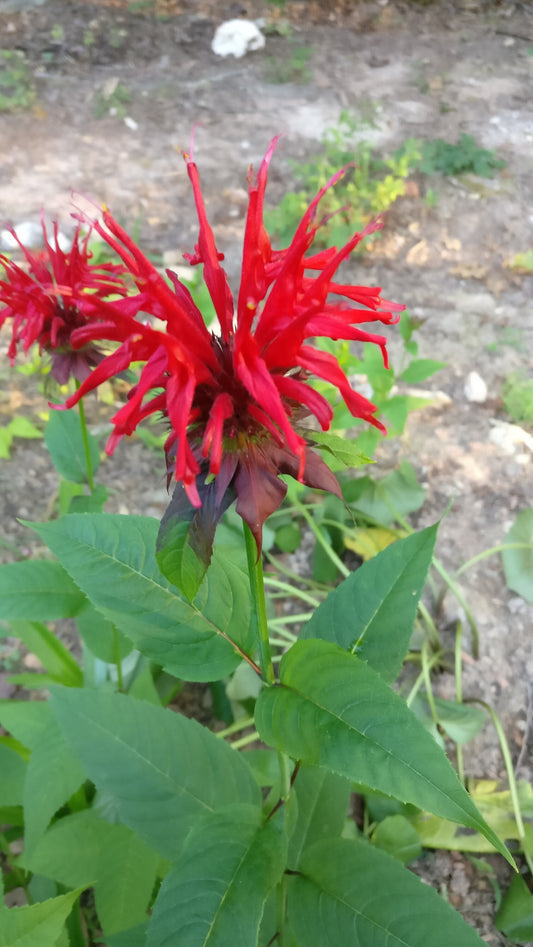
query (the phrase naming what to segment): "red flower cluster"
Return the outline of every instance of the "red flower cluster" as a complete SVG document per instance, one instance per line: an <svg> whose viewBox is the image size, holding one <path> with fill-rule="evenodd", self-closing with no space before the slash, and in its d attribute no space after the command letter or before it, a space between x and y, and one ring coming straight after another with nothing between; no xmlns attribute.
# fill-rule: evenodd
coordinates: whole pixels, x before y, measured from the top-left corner
<svg viewBox="0 0 533 947"><path fill-rule="evenodd" d="M71 337L74 330L84 325L87 319L80 309L83 298L89 294L95 299L102 300L114 295L125 295L128 291L122 278L126 270L121 265L89 263L91 256L88 247L90 232L82 238L77 228L70 251L65 252L60 248L57 224L54 224L53 242L49 242L45 225L43 220L43 250L32 253L19 241L15 231L10 231L25 255L27 267L23 269L0 253L0 263L4 268L6 278L0 281L0 327L11 319L12 336L8 354L13 365L20 342L25 353L34 343L38 343L40 350L50 353L52 361L52 374L61 385L71 376L82 382L104 355L91 343L77 351L72 348Z"/></svg>
<svg viewBox="0 0 533 947"><path fill-rule="evenodd" d="M320 224L317 213L321 197L344 173L338 172L310 204L288 248L274 251L263 222L263 205L269 165L278 139L272 141L256 177L249 175L249 204L245 230L241 285L235 305L206 214L196 163L185 154L199 221L199 240L188 262L203 265L204 279L218 317L220 334L209 331L187 287L168 271L171 287L107 211L93 226L121 258L138 287L138 296L107 302L96 293L83 296L84 325L74 330L70 340L76 348L105 338L121 344L95 368L66 406L71 406L86 393L137 361L145 364L127 402L113 418L114 430L107 448L110 453L121 437L132 433L143 418L161 411L172 427L166 445L167 460L192 505L199 508L208 496L216 519L234 496L238 512L251 528L260 549L263 521L281 504L287 488L277 475L288 473L308 485L339 493L338 482L322 459L309 446L313 432L300 423L311 414L326 431L333 415L329 402L308 383L312 374L334 385L353 415L380 427L373 404L353 390L335 357L307 343L315 337L373 342L381 347L386 364L385 339L359 328L363 322L395 323L403 306L381 299L379 289L334 282L336 270L366 235L381 226L378 222L355 234L344 247L309 253ZM164 332L135 318L141 312L167 323Z"/></svg>

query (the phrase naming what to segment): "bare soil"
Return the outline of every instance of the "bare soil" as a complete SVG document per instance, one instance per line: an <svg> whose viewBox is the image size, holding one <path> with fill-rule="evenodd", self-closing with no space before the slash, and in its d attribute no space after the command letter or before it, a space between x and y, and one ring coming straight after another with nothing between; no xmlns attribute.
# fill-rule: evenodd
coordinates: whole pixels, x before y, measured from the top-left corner
<svg viewBox="0 0 533 947"><path fill-rule="evenodd" d="M293 184L289 163L317 153L324 130L337 124L342 109L374 122L363 134L386 154L411 137L455 141L463 131L507 161L506 168L493 179L436 177L429 182L439 198L433 207L424 199L427 183L416 177L388 215L384 238L352 267L361 283L383 285L385 295L404 303L423 323L419 335L422 356L441 358L448 365L429 383L448 397L413 415L404 438L384 445L377 457L384 472L400 459L410 460L429 493L418 519L420 527L436 520L453 501L440 529L439 555L451 572L473 555L502 541L518 510L533 506L532 452L523 442L507 451L490 439L495 419L509 420L501 400L502 383L511 370L533 370L533 276L509 268L512 257L533 247L533 8L530 3L453 2L287 2L283 9L272 3L163 2L133 5L49 0L42 6L12 13L0 2L1 47L22 50L37 89L32 110L0 115L0 221L38 220L42 207L71 233L72 192L108 206L131 229L136 225L142 246L173 263L196 241L196 224L189 184L179 149L187 149L196 122L195 152L216 237L234 285L238 277L249 163L257 166L272 136L285 133L272 166L268 199L272 207ZM465 662L464 695L489 701L502 719L515 761L523 748L519 777L532 779L531 734L526 726L528 685L533 684L532 607L507 589L499 557L493 556L468 571L460 582L481 630L481 658ZM10 460L0 465L0 514L4 539L21 549L31 541L16 517L41 519L50 511L57 483L41 441L17 441ZM113 509L160 515L167 503L161 459L138 442L123 444L104 466ZM418 867L493 945L509 944L493 927L493 891L488 881L457 853L436 853ZM268 31L265 49L238 60L217 58L209 49L216 25L235 16L265 17ZM43 401L32 382L9 370L5 358L0 365L0 424L19 409L36 418ZM497 738L488 724L466 753L467 775L506 780ZM309 49L309 82L276 82L300 47ZM122 114L101 113L102 98L119 81L131 94ZM472 369L488 383L487 401L468 402L463 386ZM460 613L448 596L438 621L451 628ZM444 672L437 683L442 696L453 696L453 678ZM4 561L17 553L9 546L0 549ZM505 867L493 860L502 881L508 880ZM91 422L100 423L100 407L93 405ZM290 24L290 36L284 35L283 18Z"/></svg>

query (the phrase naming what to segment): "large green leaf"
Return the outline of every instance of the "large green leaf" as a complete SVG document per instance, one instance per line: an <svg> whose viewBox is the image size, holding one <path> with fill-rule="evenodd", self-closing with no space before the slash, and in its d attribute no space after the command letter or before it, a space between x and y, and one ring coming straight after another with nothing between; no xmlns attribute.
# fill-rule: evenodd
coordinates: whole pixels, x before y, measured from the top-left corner
<svg viewBox="0 0 533 947"><path fill-rule="evenodd" d="M413 468L408 462L403 461L398 468L377 481L369 477L358 478L350 482L343 487L343 494L349 505L354 508L356 515L358 510L385 525L395 522L398 514L402 516L419 509L425 501L425 491L418 482Z"/></svg>
<svg viewBox="0 0 533 947"><path fill-rule="evenodd" d="M510 858L505 846L481 817L442 750L414 716L401 698L388 687L379 674L358 658L333 644L318 640L298 641L283 657L280 667L280 685L264 689L256 705L256 724L263 741L304 762L324 767L381 792L482 832L501 853Z"/></svg>
<svg viewBox="0 0 533 947"><path fill-rule="evenodd" d="M520 875L515 875L498 911L495 921L496 928L504 933L515 942L522 943L530 943L533 938L533 896L525 881Z"/></svg>
<svg viewBox="0 0 533 947"><path fill-rule="evenodd" d="M400 670L411 636L418 603L431 561L436 538L437 526L432 526L390 545L375 557L364 564L338 586L318 608L301 632L300 638L318 638L334 642L346 649L357 653L388 681L394 680Z"/></svg>
<svg viewBox="0 0 533 947"><path fill-rule="evenodd" d="M78 410L51 410L45 431L45 442L54 465L59 474L67 480L82 484L88 483L87 464L83 432ZM87 443L93 474L99 466L100 454L98 444L94 437L87 431Z"/></svg>
<svg viewBox="0 0 533 947"><path fill-rule="evenodd" d="M521 595L527 601L533 604L533 509L525 509L518 513L516 518L506 537L506 543L511 543L521 544L520 547L503 550L502 557L506 581L509 588Z"/></svg>
<svg viewBox="0 0 533 947"><path fill-rule="evenodd" d="M298 804L298 812L295 826L291 834L289 849L288 864L291 869L297 869L303 851L312 844L326 837L340 836L346 821L351 790L350 784L348 780L323 768L303 766L299 769L293 788Z"/></svg>
<svg viewBox="0 0 533 947"><path fill-rule="evenodd" d="M26 620L46 621L75 616L86 604L86 598L59 563L51 560L28 560L0 566L0 621Z"/></svg>
<svg viewBox="0 0 533 947"><path fill-rule="evenodd" d="M159 856L140 839L126 825L114 825L102 820L91 810L85 810L65 817L56 822L40 840L32 852L22 856L21 864L28 870L52 879L70 888L90 885L94 888L97 913L105 933L112 934L144 922L156 879Z"/></svg>
<svg viewBox="0 0 533 947"><path fill-rule="evenodd" d="M316 844L305 853L300 866L301 875L289 878L288 895L288 916L298 947L397 947L482 947L483 942L478 935L433 889L426 885L388 854L372 847L366 840L330 839Z"/></svg>
<svg viewBox="0 0 533 947"><path fill-rule="evenodd" d="M22 804L23 796L24 782L27 769L27 764L15 750L6 745L0 743L0 806L16 806Z"/></svg>
<svg viewBox="0 0 533 947"><path fill-rule="evenodd" d="M64 734L97 787L109 792L117 801L121 819L165 857L174 858L180 851L186 833L199 816L234 802L242 802L259 805L261 797L260 790L242 756L195 721L173 712L127 696L94 691L57 689L52 696L53 709Z"/></svg>
<svg viewBox="0 0 533 947"><path fill-rule="evenodd" d="M155 558L155 551L158 523L152 518L99 514L71 514L61 520L33 526L97 609L130 638L139 650L174 674L186 679L201 681L218 679L227 675L239 664L242 654L252 647L249 614L249 593L246 575L232 563L215 557L194 604L188 603L161 573Z"/></svg>
<svg viewBox="0 0 533 947"><path fill-rule="evenodd" d="M0 947L56 947L60 935L65 922L81 892L77 890L67 894L39 903L29 906L8 908L0 906Z"/></svg>
<svg viewBox="0 0 533 947"><path fill-rule="evenodd" d="M147 947L172 947L179 942L180 947L248 947L256 943L265 901L269 893L279 881L285 867L286 837L272 820L264 825L260 809L235 805L205 817L192 830L177 862L165 879L155 904L148 930Z"/></svg>
<svg viewBox="0 0 533 947"><path fill-rule="evenodd" d="M85 771L67 743L54 718L49 703L41 701L11 701L0 701L0 724L31 750L24 783L23 798L25 817L25 848L30 850L44 831L56 811L65 804L86 778Z"/></svg>

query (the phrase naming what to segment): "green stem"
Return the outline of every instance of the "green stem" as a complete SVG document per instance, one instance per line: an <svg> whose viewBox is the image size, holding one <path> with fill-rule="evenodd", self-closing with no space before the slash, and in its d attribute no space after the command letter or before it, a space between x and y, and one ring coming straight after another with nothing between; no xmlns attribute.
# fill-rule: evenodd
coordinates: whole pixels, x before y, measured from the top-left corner
<svg viewBox="0 0 533 947"><path fill-rule="evenodd" d="M254 730L253 732L244 736L237 740L232 742L231 745L233 748L237 750L251 743L259 740L259 734Z"/></svg>
<svg viewBox="0 0 533 947"><path fill-rule="evenodd" d="M328 542L320 529L314 521L304 505L299 502L295 504L303 517L314 534L318 542L322 547L329 558L344 578L350 576L350 571L345 565Z"/></svg>
<svg viewBox="0 0 533 947"><path fill-rule="evenodd" d="M243 525L246 547L252 603L252 619L255 625L254 629L259 653L259 663L264 681L269 684L275 683L275 677L270 648L264 588L262 560L258 555L255 539L248 525L243 520Z"/></svg>
<svg viewBox="0 0 533 947"><path fill-rule="evenodd" d="M473 703L478 703L486 709L490 716L497 733L506 769L515 820L517 827L518 836L521 844L523 853L530 872L533 876L533 860L527 850L527 843L515 776L508 742L499 718L493 708L487 703L480 699L473 699Z"/></svg>
<svg viewBox="0 0 533 947"><path fill-rule="evenodd" d="M86 466L88 484L92 494L94 491L94 481L92 463L90 451L90 447L85 412L83 402L83 398L80 398L78 405L78 409L80 421L83 442ZM80 388L80 383L76 380L76 387Z"/></svg>
<svg viewBox="0 0 533 947"><path fill-rule="evenodd" d="M250 716L236 721L232 724L224 729L216 732L215 735L219 738L224 738L240 731L254 725L254 717Z"/></svg>
<svg viewBox="0 0 533 947"><path fill-rule="evenodd" d="M456 631L454 659L455 669L456 698L457 704L462 704L463 700L462 689L462 627L461 622L457 622ZM465 784L463 749L461 743L456 743L456 754L458 775L462 783Z"/></svg>
<svg viewBox="0 0 533 947"><path fill-rule="evenodd" d="M270 588L277 589L282 592L300 599L315 608L319 606L320 602L308 593L287 583L281 581L272 577L268 572L264 577L264 583Z"/></svg>
<svg viewBox="0 0 533 947"><path fill-rule="evenodd" d="M124 683L122 671L122 664L120 654L120 645L118 631L115 625L113 625L113 649L114 659L117 671L117 678L118 690L120 693L124 693Z"/></svg>
<svg viewBox="0 0 533 947"><path fill-rule="evenodd" d="M455 572L455 576L457 577L471 567L480 561L497 553L512 549L533 549L533 544L531 543L515 542L517 543L505 543L497 545L481 552L470 559L466 562Z"/></svg>

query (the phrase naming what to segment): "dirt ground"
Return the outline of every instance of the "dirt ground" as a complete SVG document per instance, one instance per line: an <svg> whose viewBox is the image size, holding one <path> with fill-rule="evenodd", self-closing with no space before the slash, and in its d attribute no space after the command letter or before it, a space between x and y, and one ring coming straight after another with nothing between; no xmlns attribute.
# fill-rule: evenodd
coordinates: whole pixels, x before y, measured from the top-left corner
<svg viewBox="0 0 533 947"><path fill-rule="evenodd" d="M507 162L505 170L493 178L432 178L437 203L424 200L424 184L416 178L389 214L384 237L358 265L360 283L382 285L387 297L406 303L411 314L424 321L419 334L421 356L439 358L448 364L428 386L447 395L412 417L405 437L377 453L384 471L400 459L410 460L429 493L416 525L433 523L453 501L440 530L439 555L452 572L471 556L502 541L518 510L533 506L531 447L521 442L506 450L491 439L495 419L507 420L501 397L503 381L512 370L533 370L533 276L508 268L513 256L533 248L533 12L531 3L451 2L286 2L203 2L95 3L52 0L31 9L15 9L20 0L0 0L1 47L22 50L38 92L32 110L0 115L0 226L38 219L42 207L70 233L71 191L109 207L130 229L136 226L142 246L173 264L197 240L193 204L180 148L187 148L196 122L195 150L215 234L234 285L238 275L246 197L246 168L258 164L272 136L285 134L272 164L268 201L272 207L293 184L289 163L317 153L325 130L337 124L341 110L371 121L363 135L386 153L410 137L455 141L463 131ZM465 663L464 694L491 702L503 722L515 761L526 741L518 776L532 780L531 736L527 724L527 692L533 681L531 638L533 607L507 590L499 557L491 557L468 571L460 582L481 629L481 659ZM18 441L9 460L0 465L0 515L4 539L23 547L29 539L15 517L44 518L53 499L56 481L41 441ZM445 852L427 856L421 870L478 929L489 945L510 944L493 927L493 893L490 884L462 856ZM104 469L115 509L160 515L167 503L160 460L138 442L122 445ZM210 47L216 25L232 16L265 17L266 47L241 59L215 57ZM488 724L465 755L468 775L505 780L505 770L495 734ZM40 398L2 360L0 364L0 424L18 409L37 413ZM482 404L467 400L463 386L473 369L487 382L488 396ZM111 116L101 101L119 81L131 98ZM309 76L290 76L297 48L306 48ZM447 597L440 626L453 625L459 612ZM453 678L443 673L438 683L442 696L452 696ZM0 549L3 560L13 555L8 546Z"/></svg>

